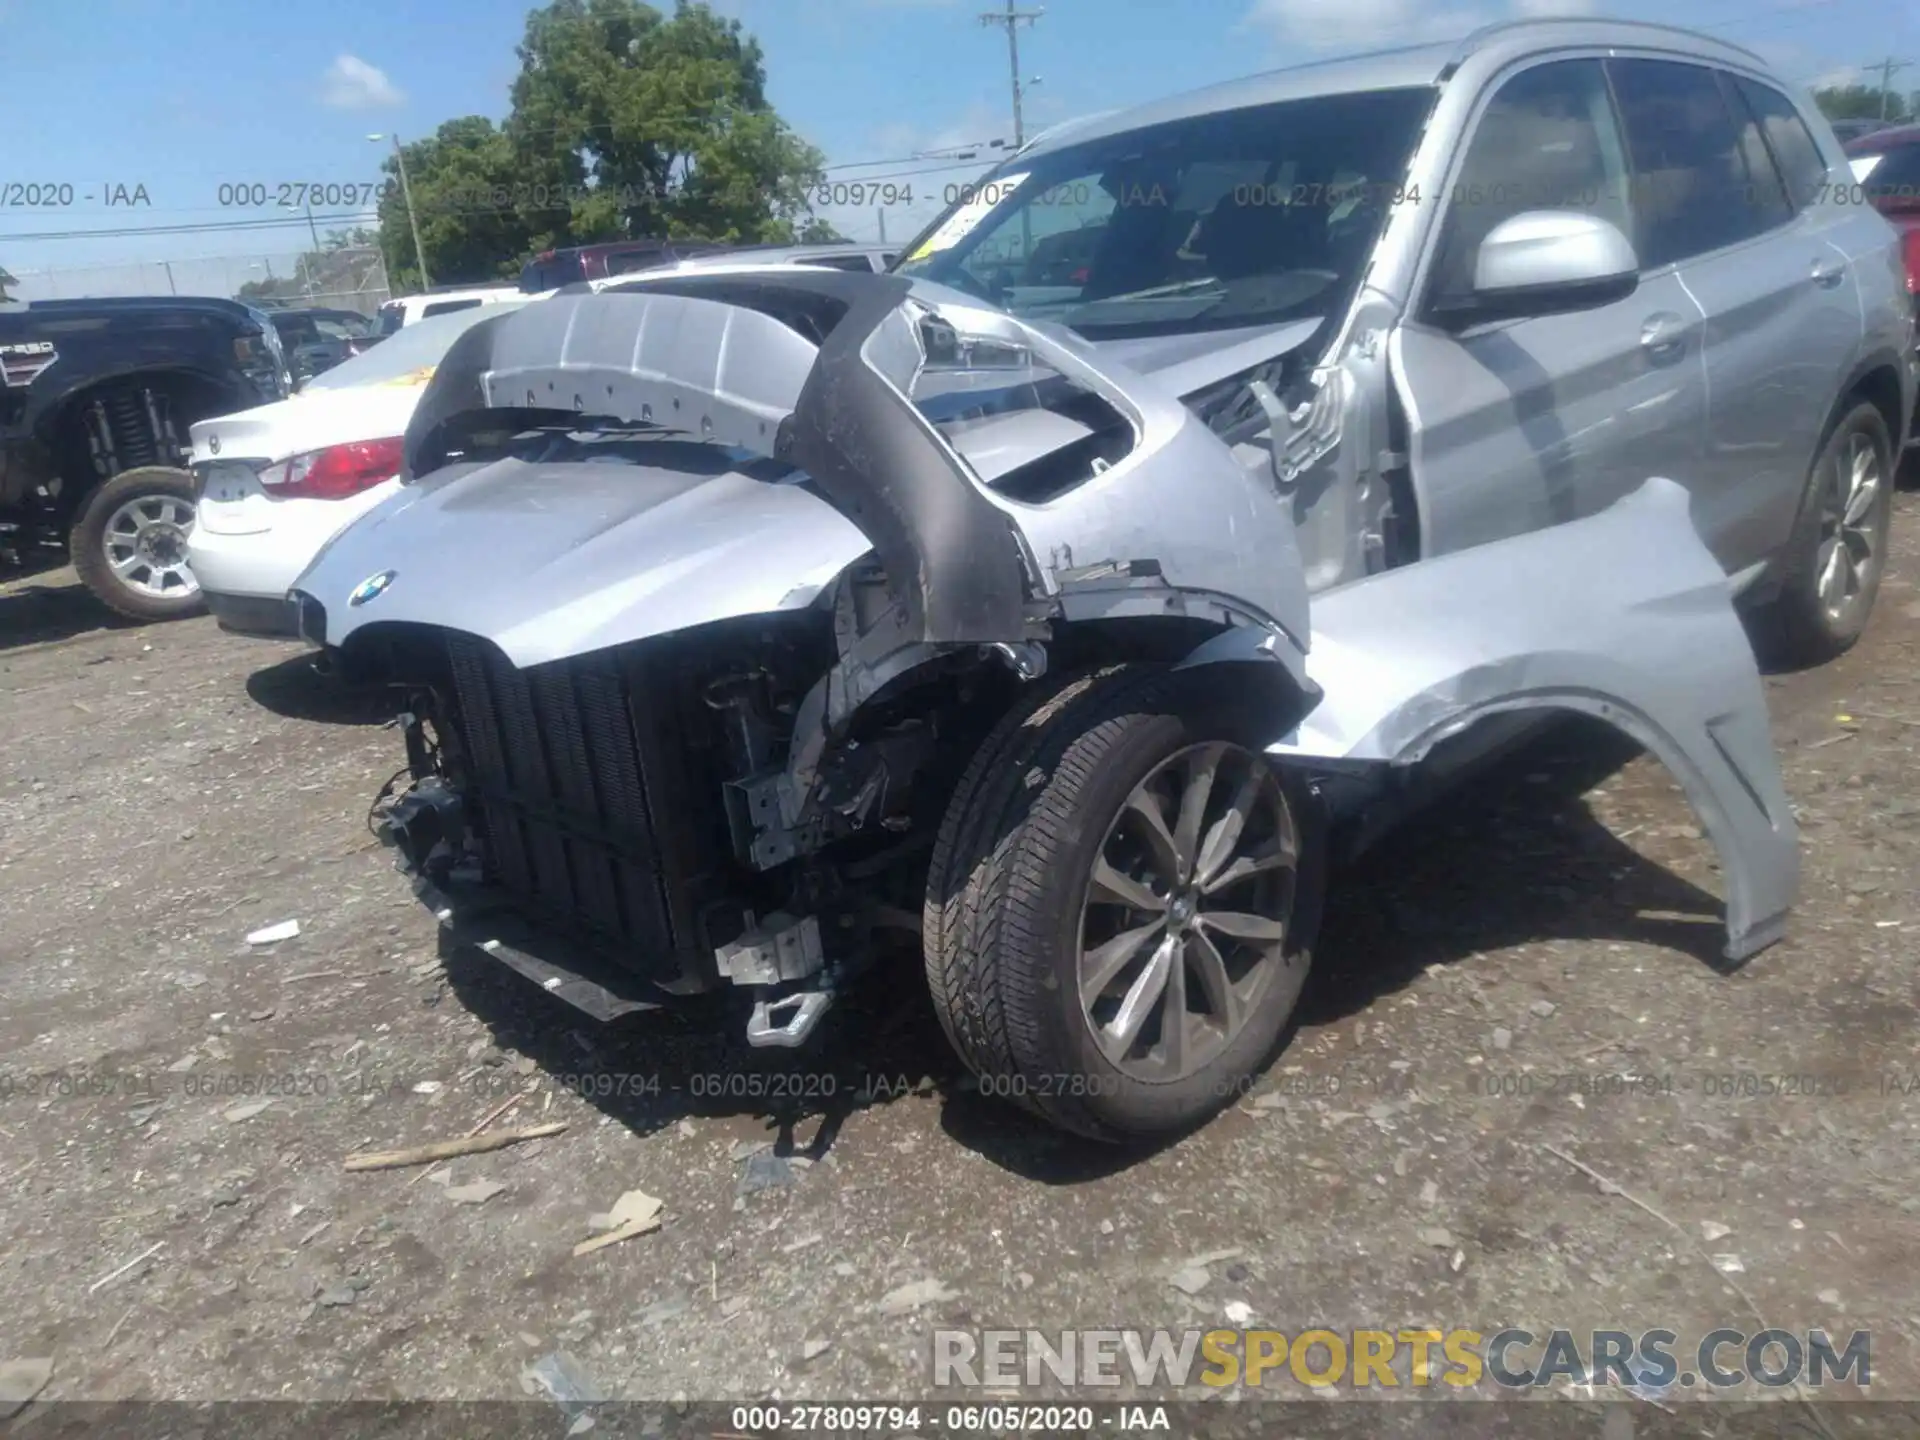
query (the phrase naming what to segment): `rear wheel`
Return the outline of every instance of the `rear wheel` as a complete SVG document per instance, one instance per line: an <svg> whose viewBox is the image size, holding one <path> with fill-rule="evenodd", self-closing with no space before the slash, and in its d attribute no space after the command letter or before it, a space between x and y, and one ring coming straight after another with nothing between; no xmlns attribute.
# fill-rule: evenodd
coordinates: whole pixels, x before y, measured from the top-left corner
<svg viewBox="0 0 1920 1440"><path fill-rule="evenodd" d="M1259 749L1259 723L1216 702L1190 677L1122 669L1076 680L1004 723L977 756L946 817L932 869L924 934L936 1009L984 1092L1019 1102L1064 1128L1105 1140L1160 1138L1187 1129L1243 1093L1285 1029L1305 980L1319 909L1323 844L1313 800L1272 768Z"/></svg>
<svg viewBox="0 0 1920 1440"><path fill-rule="evenodd" d="M1820 664L1849 650L1865 628L1884 570L1889 535L1895 453L1884 417L1874 404L1861 402L1844 415L1832 431L1813 468L1803 512L1785 557L1780 592L1757 617L1756 643L1769 660L1798 665Z"/></svg>
<svg viewBox="0 0 1920 1440"><path fill-rule="evenodd" d="M71 532L71 548L74 567L92 593L115 611L130 618L150 621L172 619L196 613L203 607L200 589L187 563L187 540L194 523L195 503L193 480L189 472L171 467L149 466L123 471L98 488L84 506Z"/></svg>

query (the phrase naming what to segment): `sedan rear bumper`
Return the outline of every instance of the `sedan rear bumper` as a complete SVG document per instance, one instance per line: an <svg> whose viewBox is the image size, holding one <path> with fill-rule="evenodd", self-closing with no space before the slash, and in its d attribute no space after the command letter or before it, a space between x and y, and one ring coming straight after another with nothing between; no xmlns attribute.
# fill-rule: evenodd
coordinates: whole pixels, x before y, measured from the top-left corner
<svg viewBox="0 0 1920 1440"><path fill-rule="evenodd" d="M296 606L287 598L226 594L203 589L203 597L220 628L230 632L257 638L298 638Z"/></svg>

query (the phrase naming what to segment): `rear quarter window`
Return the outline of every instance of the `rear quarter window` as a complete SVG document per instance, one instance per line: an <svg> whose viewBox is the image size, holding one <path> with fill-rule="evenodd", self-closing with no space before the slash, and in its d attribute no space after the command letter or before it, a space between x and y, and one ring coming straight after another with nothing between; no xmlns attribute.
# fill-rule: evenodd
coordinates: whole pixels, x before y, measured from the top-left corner
<svg viewBox="0 0 1920 1440"><path fill-rule="evenodd" d="M1733 77L1736 88L1759 123L1796 207L1803 208L1825 197L1828 181L1828 167L1810 130L1789 98L1775 88L1744 77Z"/></svg>
<svg viewBox="0 0 1920 1440"><path fill-rule="evenodd" d="M470 299L446 301L426 305L422 311L422 319L434 316L477 307L483 303L480 299Z"/></svg>

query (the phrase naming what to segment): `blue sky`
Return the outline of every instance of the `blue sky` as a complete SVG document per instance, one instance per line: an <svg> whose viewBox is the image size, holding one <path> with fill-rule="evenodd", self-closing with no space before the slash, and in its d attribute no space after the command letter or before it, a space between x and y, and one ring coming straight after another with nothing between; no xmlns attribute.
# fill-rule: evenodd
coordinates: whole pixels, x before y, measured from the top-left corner
<svg viewBox="0 0 1920 1440"><path fill-rule="evenodd" d="M305 230L32 239L33 232L190 225L274 216L273 210L222 208L222 182L376 182L383 148L365 139L371 131L417 137L461 113L504 117L527 0L333 0L321 5L283 5L251 0L0 0L0 66L12 122L0 165L0 202L13 183L72 184L74 203L58 209L0 208L0 265L15 273L206 256L292 255ZM1023 72L1041 80L1029 93L1027 128L1301 60L1460 31L1490 17L1571 9L1687 24L1754 46L1797 82L1847 78L1882 55L1916 61L1895 83L1920 90L1920 5L1882 0L1137 0L1047 0L1044 18L1021 32ZM945 183L967 178L974 166L940 174L905 158L923 150L1011 135L1005 38L976 19L995 0L722 0L763 42L773 100L786 120L826 152L837 180L911 175L919 204L888 213L889 237L905 238ZM144 187L150 203L131 208L103 204L107 186ZM872 210L833 214L847 234L875 239ZM851 169L869 159L900 163Z"/></svg>

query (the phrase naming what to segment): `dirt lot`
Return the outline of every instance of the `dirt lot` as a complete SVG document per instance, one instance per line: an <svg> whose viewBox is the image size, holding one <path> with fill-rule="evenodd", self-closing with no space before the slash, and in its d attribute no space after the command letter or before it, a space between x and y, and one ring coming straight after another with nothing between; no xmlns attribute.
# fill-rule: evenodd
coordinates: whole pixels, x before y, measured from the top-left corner
<svg viewBox="0 0 1920 1440"><path fill-rule="evenodd" d="M1920 1401L1920 1092L1913 943L1920 930L1920 496L1900 497L1896 556L1869 637L1841 664L1767 682L1788 783L1802 822L1806 880L1787 941L1725 975L1713 856L1665 773L1587 731L1554 736L1338 879L1304 1026L1253 1095L1192 1139L1142 1158L1062 1140L963 1085L910 974L838 1015L826 1055L783 1062L666 1021L600 1031L483 956L451 953L362 825L373 791L401 761L397 735L312 677L298 648L237 640L207 622L111 629L65 571L0 586L0 1297L0 1357L52 1356L48 1399L522 1397L525 1367L561 1349L613 1397L844 1397L928 1394L934 1327L1470 1327L1871 1329L1875 1394ZM522 1092L496 1128L564 1120L564 1133L440 1168L347 1173L347 1154L455 1137ZM634 1188L665 1202L662 1229L576 1259L591 1217ZM248 932L291 918L298 938L249 947Z"/></svg>

